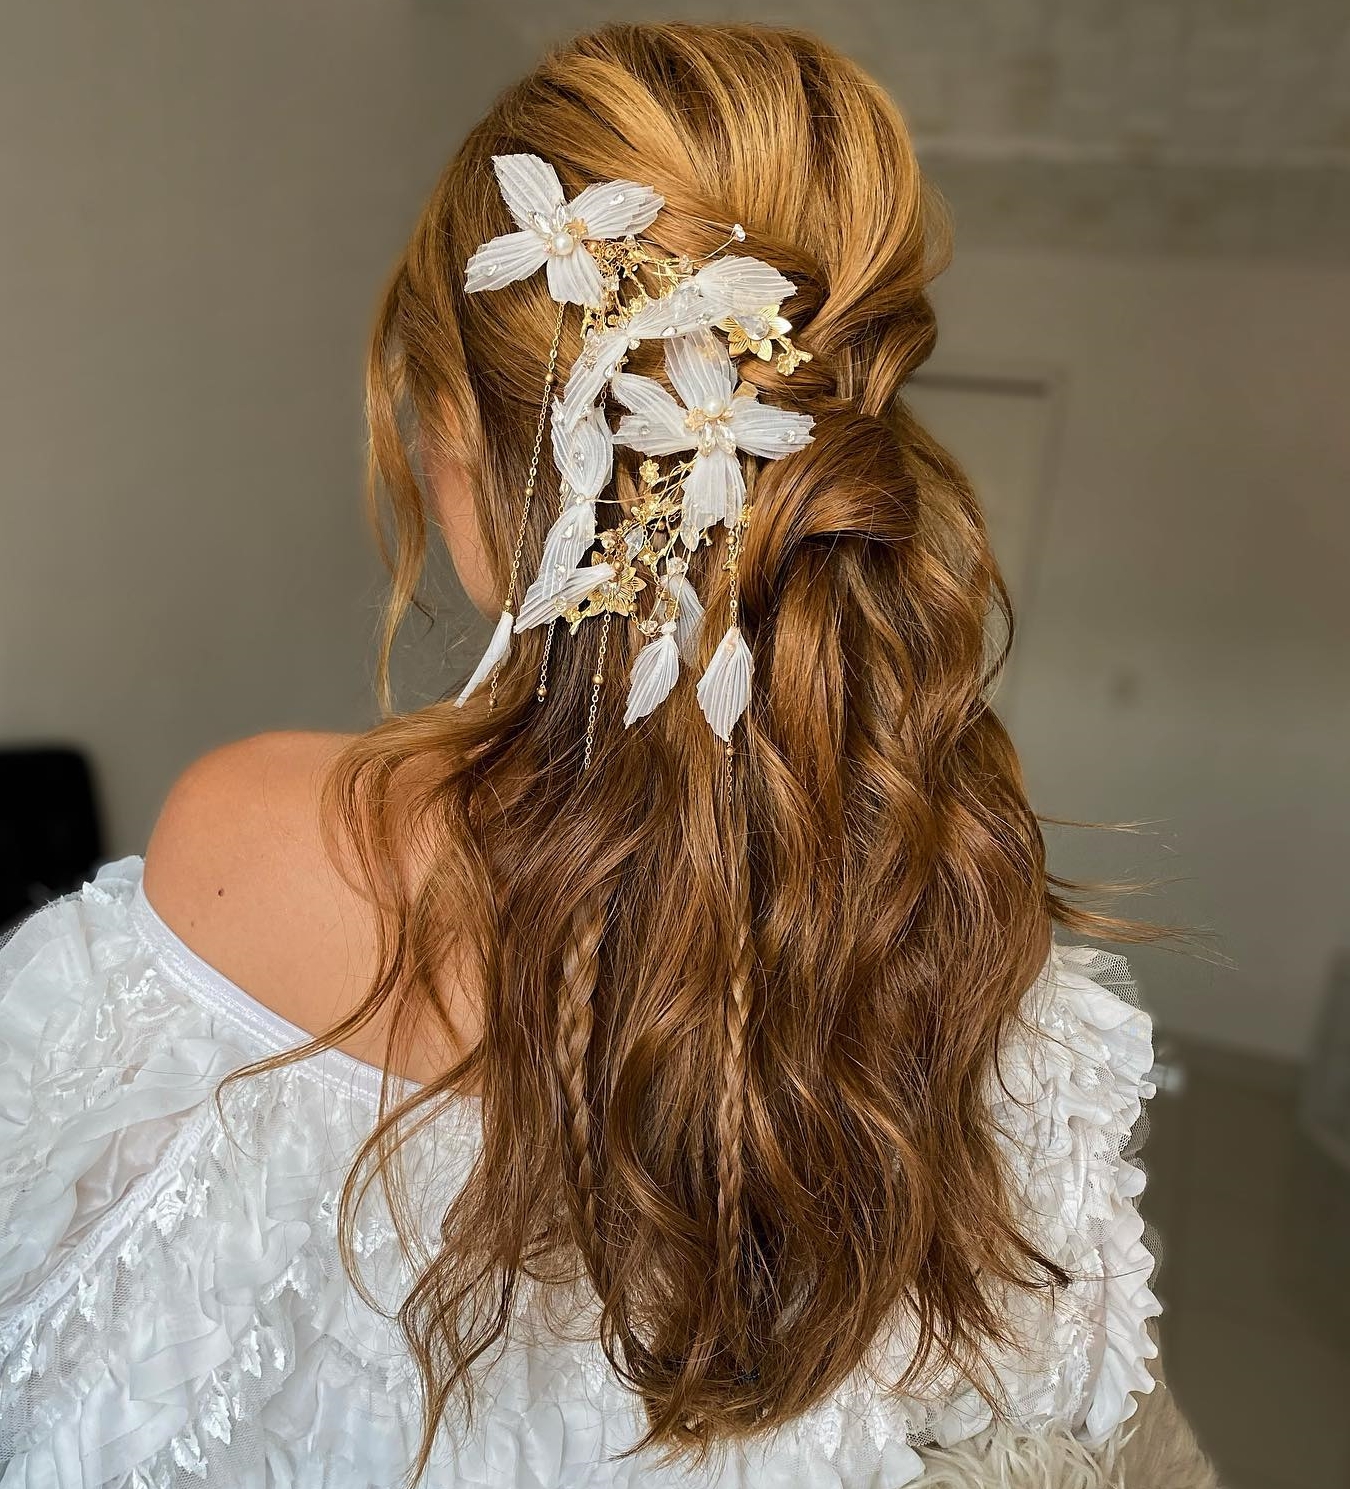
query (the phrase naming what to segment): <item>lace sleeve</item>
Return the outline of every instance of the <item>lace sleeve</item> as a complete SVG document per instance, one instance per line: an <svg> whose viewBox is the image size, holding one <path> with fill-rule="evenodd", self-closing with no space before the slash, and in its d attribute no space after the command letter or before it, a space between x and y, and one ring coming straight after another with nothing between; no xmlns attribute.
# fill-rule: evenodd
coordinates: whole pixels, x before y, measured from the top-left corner
<svg viewBox="0 0 1350 1489"><path fill-rule="evenodd" d="M155 1171L198 1137L205 1104L217 1080L243 1058L224 1041L202 1036L191 1004L151 972L127 912L134 879L127 860L105 866L82 892L51 903L27 917L0 947L0 1357L55 1293L105 1247L152 1183Z"/></svg>

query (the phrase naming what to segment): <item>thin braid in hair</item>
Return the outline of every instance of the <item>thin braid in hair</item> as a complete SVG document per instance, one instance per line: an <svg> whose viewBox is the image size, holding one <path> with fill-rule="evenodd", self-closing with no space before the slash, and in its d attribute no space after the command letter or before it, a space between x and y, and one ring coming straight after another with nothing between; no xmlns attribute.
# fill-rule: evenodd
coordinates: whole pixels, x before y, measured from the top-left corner
<svg viewBox="0 0 1350 1489"><path fill-rule="evenodd" d="M563 1155L570 1172L573 1201L573 1221L578 1245L597 1286L603 1271L603 1249L597 1224L588 1070L593 1022L593 1001L598 982L600 945L604 931L606 898L601 891L581 899L572 913L562 959L562 986L558 1005L555 1054L560 1093L564 1108Z"/></svg>
<svg viewBox="0 0 1350 1489"><path fill-rule="evenodd" d="M722 1088L717 1121L717 1290L726 1319L740 1321L746 1304L740 1290L744 1182L743 1137L748 1069L748 1039L754 957L749 886L748 844L743 816L729 803L727 830L735 842L731 858L735 920L732 930L732 957L724 1001L726 1039ZM743 1330L734 1336L745 1345Z"/></svg>

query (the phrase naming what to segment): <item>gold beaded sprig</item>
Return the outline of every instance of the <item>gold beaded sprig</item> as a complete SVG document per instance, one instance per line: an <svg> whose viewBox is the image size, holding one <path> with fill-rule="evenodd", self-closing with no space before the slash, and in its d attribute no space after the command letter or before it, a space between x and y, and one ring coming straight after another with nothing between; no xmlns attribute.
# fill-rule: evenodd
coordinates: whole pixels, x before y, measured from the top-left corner
<svg viewBox="0 0 1350 1489"><path fill-rule="evenodd" d="M544 647L536 693L536 700L542 703L546 700L548 691L548 678L553 642L557 621L550 621L545 634Z"/></svg>
<svg viewBox="0 0 1350 1489"><path fill-rule="evenodd" d="M582 765L583 771L589 769L592 757L600 693L604 683L604 675L608 644L613 616L613 611L605 611L600 639L595 673L592 678L592 691L589 705Z"/></svg>
<svg viewBox="0 0 1350 1489"><path fill-rule="evenodd" d="M560 302L547 362L543 390L525 488L523 506L514 548L504 609L514 615L515 597L523 551L538 474L552 390L555 380L567 304ZM495 709L501 667L500 662L492 671L489 695L489 712Z"/></svg>
<svg viewBox="0 0 1350 1489"><path fill-rule="evenodd" d="M548 623L545 634L544 647L535 698L542 703L547 697L550 662L557 622L556 618ZM572 499L572 490L565 479L561 482L559 516L567 509Z"/></svg>

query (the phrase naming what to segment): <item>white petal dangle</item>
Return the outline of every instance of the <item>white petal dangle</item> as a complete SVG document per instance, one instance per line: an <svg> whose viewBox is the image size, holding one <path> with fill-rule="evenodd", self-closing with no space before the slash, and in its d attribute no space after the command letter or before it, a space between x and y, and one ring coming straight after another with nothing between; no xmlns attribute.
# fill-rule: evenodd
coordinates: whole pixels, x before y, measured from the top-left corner
<svg viewBox="0 0 1350 1489"><path fill-rule="evenodd" d="M624 717L624 726L628 727L653 712L670 694L678 678L680 667L680 653L676 639L674 622L667 622L661 628L661 634L641 648L630 672L630 685Z"/></svg>
<svg viewBox="0 0 1350 1489"><path fill-rule="evenodd" d="M638 233L650 225L664 205L664 198L650 188L624 179L590 185L569 204L569 215L585 224L584 236L594 239L612 239Z"/></svg>
<svg viewBox="0 0 1350 1489"><path fill-rule="evenodd" d="M725 633L699 683L696 691L699 704L713 732L724 741L729 740L733 729L748 705L753 667L752 655L738 627L732 624Z"/></svg>
<svg viewBox="0 0 1350 1489"><path fill-rule="evenodd" d="M564 206L565 196L557 174L552 166L532 153L493 156L493 167L504 200L512 216L520 227L537 233L546 232L558 208Z"/></svg>
<svg viewBox="0 0 1350 1489"><path fill-rule="evenodd" d="M601 407L593 405L581 418L571 423L566 419L562 403L554 400L551 430L555 465L563 481L578 497L594 499L609 482L613 467L613 449L612 436Z"/></svg>
<svg viewBox="0 0 1350 1489"><path fill-rule="evenodd" d="M549 258L546 242L533 231L520 231L494 238L477 250L469 259L466 269L465 290L470 293L500 287L527 277L538 269Z"/></svg>
<svg viewBox="0 0 1350 1489"><path fill-rule="evenodd" d="M767 459L780 459L812 442L813 418L809 415L761 403L756 398L747 395L734 398L731 403L729 419L736 446L750 454Z"/></svg>
<svg viewBox="0 0 1350 1489"><path fill-rule="evenodd" d="M697 448L697 436L686 426L686 410L654 379L621 372L614 377L612 385L615 396L633 412L622 419L614 435L615 443L636 449L647 455L670 454Z"/></svg>
<svg viewBox="0 0 1350 1489"><path fill-rule="evenodd" d="M463 707L467 700L487 678L508 656L511 648L513 616L509 610L504 610L500 616L486 650L468 681L456 699L455 707Z"/></svg>
<svg viewBox="0 0 1350 1489"><path fill-rule="evenodd" d="M604 293L604 282L598 265L588 249L581 242L577 242L562 251L550 248L547 252L547 275L550 295L556 302L598 307L602 304ZM558 241L566 240L567 234L559 234Z"/></svg>
<svg viewBox="0 0 1350 1489"><path fill-rule="evenodd" d="M719 447L697 454L683 483L683 502L680 532L684 545L690 549L695 548L708 528L721 521L730 527L740 520L746 488L740 462L733 452Z"/></svg>
<svg viewBox="0 0 1350 1489"><path fill-rule="evenodd" d="M595 541L596 517L594 503L578 496L563 509L546 536L542 559L536 579L526 593L526 603L533 597L543 600L552 599L562 588Z"/></svg>
<svg viewBox="0 0 1350 1489"><path fill-rule="evenodd" d="M675 607L675 638L681 654L686 664L693 666L698 658L704 609L692 584L683 573L666 575L661 582Z"/></svg>
<svg viewBox="0 0 1350 1489"><path fill-rule="evenodd" d="M629 339L625 331L621 329L593 332L587 336L567 381L562 402L562 416L565 423L570 424L588 415L608 382L619 370L629 350Z"/></svg>
<svg viewBox="0 0 1350 1489"><path fill-rule="evenodd" d="M689 410L699 409L712 417L719 417L727 411L735 385L734 369L725 345L707 329L689 335L669 339L665 345L665 363L668 376Z"/></svg>
<svg viewBox="0 0 1350 1489"><path fill-rule="evenodd" d="M697 272L692 280L716 319L729 314L750 314L780 305L797 293L795 284L770 266L751 256L729 255L716 258Z"/></svg>
<svg viewBox="0 0 1350 1489"><path fill-rule="evenodd" d="M513 628L517 633L556 620L590 593L615 577L616 571L610 564L600 563L576 569L556 584L551 593L546 593L542 582L543 576L535 581L526 592Z"/></svg>

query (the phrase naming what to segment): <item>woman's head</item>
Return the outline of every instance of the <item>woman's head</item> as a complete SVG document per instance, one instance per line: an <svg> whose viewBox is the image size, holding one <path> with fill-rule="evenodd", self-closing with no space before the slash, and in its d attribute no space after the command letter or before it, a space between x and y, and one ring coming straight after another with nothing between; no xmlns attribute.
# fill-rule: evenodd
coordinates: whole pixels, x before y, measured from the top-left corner
<svg viewBox="0 0 1350 1489"><path fill-rule="evenodd" d="M1004 1332L1003 1290L1055 1280L1012 1216L985 1104L999 1037L1044 958L1056 900L1010 744L985 699L992 668L986 622L1006 605L977 505L960 471L905 409L902 388L935 341L925 287L943 261L943 232L895 107L865 74L809 36L755 28L617 25L567 45L500 99L446 170L395 273L376 331L368 378L375 488L390 499L394 582L387 641L415 595L429 510L436 503L469 591L489 610L505 599L555 316L541 274L482 296L464 293L464 264L478 245L509 228L490 158L526 151L554 166L569 197L593 182L625 177L655 188L667 205L642 237L666 254L706 255L743 223L747 250L793 280L793 339L813 356L790 376L751 358L739 368L777 404L813 415L815 443L779 464L746 462L753 510L740 563L742 628L755 657L755 696L737 734L731 784L687 682L642 726L622 727L623 683L640 638L616 626L605 658L596 626L554 638L546 700L535 697L545 635L520 637L494 694L392 717L350 747L329 798L386 910L383 970L357 1020L390 1005L402 1041L437 1016L432 973L452 961L482 996L482 1040L379 1131L359 1172L384 1169L398 1195L392 1149L411 1118L475 1084L482 1094L483 1153L403 1314L436 1415L505 1328L523 1280L580 1276L597 1299L606 1351L645 1402L653 1441L697 1448L791 1418L857 1368L877 1331L902 1310L917 1342L909 1384L950 1363L974 1372ZM545 461L522 555L532 574L559 492ZM694 560L704 601L726 592L720 537ZM581 762L594 676L602 674L591 768ZM620 451L615 493L632 497L635 459ZM409 885L397 859L415 836L420 870ZM560 347L563 375L579 349L575 322ZM661 373L645 346L632 370Z"/></svg>
<svg viewBox="0 0 1350 1489"><path fill-rule="evenodd" d="M654 187L667 204L642 239L664 253L700 256L725 242L731 222L746 224L746 251L775 265L799 287L786 312L810 338L815 360L786 379L769 364L742 366L776 400L836 420L886 412L900 383L931 350L934 324L922 289L940 266L941 240L899 117L887 96L865 75L808 37L751 28L627 27L580 38L503 97L468 138L443 178L409 248L404 284L385 327L397 339L430 473L454 558L477 603L495 612L503 595L554 316L542 274L481 296L463 292L464 264L477 246L510 226L491 165L494 154L536 153L555 167L569 197L595 181L625 177ZM569 367L578 347L578 317L567 325L559 366ZM475 539L481 536L496 594L485 593Z"/></svg>

